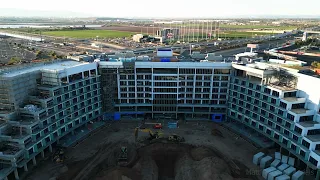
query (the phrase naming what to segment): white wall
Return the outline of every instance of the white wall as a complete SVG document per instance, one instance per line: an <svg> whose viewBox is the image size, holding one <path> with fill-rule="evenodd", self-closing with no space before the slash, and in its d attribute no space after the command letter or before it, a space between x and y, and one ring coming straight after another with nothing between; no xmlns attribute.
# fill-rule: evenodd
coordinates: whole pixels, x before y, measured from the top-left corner
<svg viewBox="0 0 320 180"><path fill-rule="evenodd" d="M67 76L75 74L82 72L87 71L94 69L97 70L97 63L95 62L91 63L84 63L80 65L72 67L67 68L69 67L67 67L66 72L67 72Z"/></svg>
<svg viewBox="0 0 320 180"><path fill-rule="evenodd" d="M232 64L230 63L220 63L202 62L135 62L135 66L138 68L179 68L197 68L210 69L214 68L219 69L231 69Z"/></svg>
<svg viewBox="0 0 320 180"><path fill-rule="evenodd" d="M298 93L298 97L303 97L307 98L307 109L315 110L317 112L319 111L320 93L320 78L318 78L302 74L297 74L298 78L297 89L299 89ZM320 118L315 118L316 120L320 122ZM320 116L316 116L314 117L318 117Z"/></svg>

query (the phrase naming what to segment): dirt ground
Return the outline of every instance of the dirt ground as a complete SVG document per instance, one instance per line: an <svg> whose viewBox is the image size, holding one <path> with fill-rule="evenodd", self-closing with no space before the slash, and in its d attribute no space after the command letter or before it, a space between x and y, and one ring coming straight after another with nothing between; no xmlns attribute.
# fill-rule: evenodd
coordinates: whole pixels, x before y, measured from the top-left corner
<svg viewBox="0 0 320 180"><path fill-rule="evenodd" d="M245 140L239 137L233 133L216 124L208 122L202 123L193 123L181 124L178 129L170 129L164 128L162 131L165 137L174 133L184 137L186 141L182 144L162 142L156 142L151 144L135 143L134 128L138 126L138 123L131 123L117 122L107 125L75 146L67 149L66 153L67 159L63 164L59 164L52 162L49 158L38 166L33 169L26 179L31 180L36 180L49 179L54 177L59 180L84 180L88 179L105 180L190 180L233 179L261 179L261 177L252 176L246 172L258 169L252 162L252 158L259 150ZM119 155L121 146L127 146L129 162L126 167L117 167L117 159ZM143 139L149 136L148 133L139 132L139 139Z"/></svg>

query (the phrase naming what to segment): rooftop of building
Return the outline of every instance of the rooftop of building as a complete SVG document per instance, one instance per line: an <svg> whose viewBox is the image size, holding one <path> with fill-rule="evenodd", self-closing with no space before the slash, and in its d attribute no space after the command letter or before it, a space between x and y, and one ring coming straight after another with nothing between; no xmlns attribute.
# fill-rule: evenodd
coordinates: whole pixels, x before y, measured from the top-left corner
<svg viewBox="0 0 320 180"><path fill-rule="evenodd" d="M291 111L297 114L303 114L307 112L309 110L302 108L298 108L300 109L291 109Z"/></svg>
<svg viewBox="0 0 320 180"><path fill-rule="evenodd" d="M312 121L306 121L302 122L296 123L306 128L311 127L312 127L317 124L320 124L318 122Z"/></svg>
<svg viewBox="0 0 320 180"><path fill-rule="evenodd" d="M44 70L51 71L58 71L73 67L80 66L85 64L87 63L82 62L74 61L66 59L62 60L45 63L40 63L29 65L23 66L19 66L6 69L5 69L1 71L0 69L0 77L13 77L24 74L36 71Z"/></svg>
<svg viewBox="0 0 320 180"><path fill-rule="evenodd" d="M5 131L1 132L1 135L9 136L13 138L13 139L17 139L22 138L28 135L24 130L22 127L9 126Z"/></svg>
<svg viewBox="0 0 320 180"><path fill-rule="evenodd" d="M289 102L295 102L299 100L299 98L295 97L286 97L282 99Z"/></svg>
<svg viewBox="0 0 320 180"><path fill-rule="evenodd" d="M20 151L21 149L19 147L15 147L14 145L9 144L5 142L1 142L0 145L0 152L2 152L2 154L7 155L13 155Z"/></svg>
<svg viewBox="0 0 320 180"><path fill-rule="evenodd" d="M320 135L309 135L307 136L305 137L313 142L319 142L320 140Z"/></svg>

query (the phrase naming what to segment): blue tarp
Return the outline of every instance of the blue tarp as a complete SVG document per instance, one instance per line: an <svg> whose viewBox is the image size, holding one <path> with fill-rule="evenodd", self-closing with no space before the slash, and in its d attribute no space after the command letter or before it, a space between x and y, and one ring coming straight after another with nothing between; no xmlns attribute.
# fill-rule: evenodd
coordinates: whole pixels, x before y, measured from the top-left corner
<svg viewBox="0 0 320 180"><path fill-rule="evenodd" d="M162 58L161 57L160 62L170 62L170 58Z"/></svg>
<svg viewBox="0 0 320 180"><path fill-rule="evenodd" d="M115 113L105 113L104 116L103 120L113 120L117 121L121 119L121 115L133 115L140 114L144 114L144 112L119 112Z"/></svg>
<svg viewBox="0 0 320 180"><path fill-rule="evenodd" d="M217 122L222 122L223 118L223 114L212 114L211 117L212 117L212 121Z"/></svg>
<svg viewBox="0 0 320 180"><path fill-rule="evenodd" d="M175 122L168 122L168 128L172 129L177 128L177 123Z"/></svg>

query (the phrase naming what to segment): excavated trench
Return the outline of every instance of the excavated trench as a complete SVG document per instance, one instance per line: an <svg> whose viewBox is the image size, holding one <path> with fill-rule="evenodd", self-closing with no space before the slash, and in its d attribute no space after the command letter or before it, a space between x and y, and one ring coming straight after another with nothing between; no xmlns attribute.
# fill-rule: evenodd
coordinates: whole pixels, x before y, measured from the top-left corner
<svg viewBox="0 0 320 180"><path fill-rule="evenodd" d="M156 180L174 180L175 178L175 168L177 160L178 160L184 155L189 153L192 148L194 148L193 146L185 144L176 144L160 143L156 143L142 148L138 150L138 154L140 157L145 156L150 156L155 163L157 167L158 171L158 179Z"/></svg>
<svg viewBox="0 0 320 180"><path fill-rule="evenodd" d="M167 153L162 153L154 154L152 157L154 161L155 161L158 168L158 179L161 180L174 179L175 177L175 165L176 161L178 158L178 153L174 152L165 152Z"/></svg>
<svg viewBox="0 0 320 180"><path fill-rule="evenodd" d="M120 180L209 180L216 179L227 180L237 178L257 179L254 177L249 177L241 173L235 173L234 168L230 163L229 160L224 159L221 153L206 147L197 147L187 144L165 143L158 143L160 142L134 149L135 145L129 145L131 149L129 155L128 155L130 163L125 167L118 167L115 163L117 155L117 151L112 151L107 158L95 166L88 177L98 180L107 180L111 179ZM247 167L238 165L240 168L240 172L246 172Z"/></svg>

